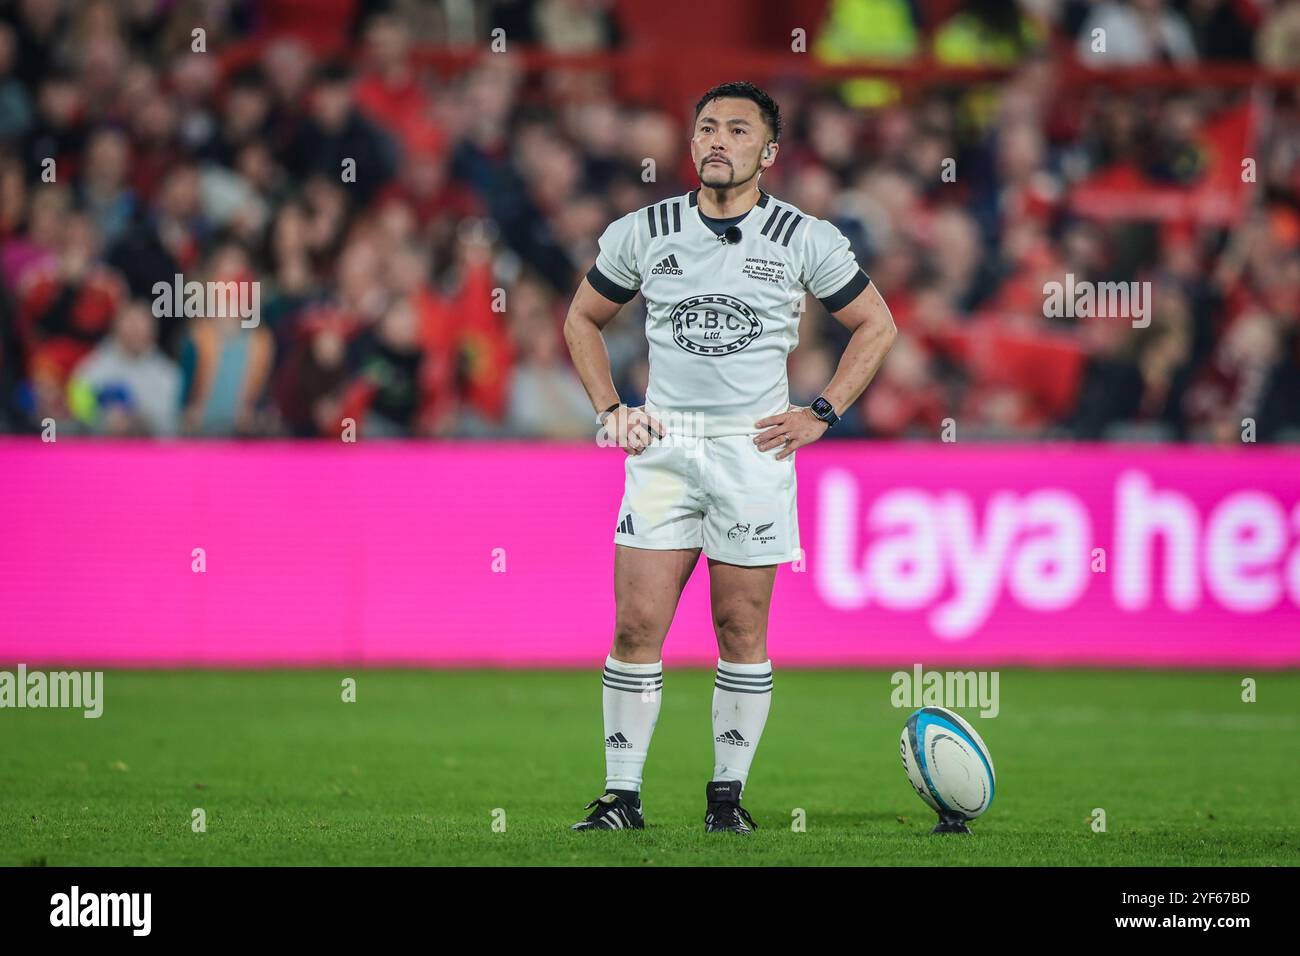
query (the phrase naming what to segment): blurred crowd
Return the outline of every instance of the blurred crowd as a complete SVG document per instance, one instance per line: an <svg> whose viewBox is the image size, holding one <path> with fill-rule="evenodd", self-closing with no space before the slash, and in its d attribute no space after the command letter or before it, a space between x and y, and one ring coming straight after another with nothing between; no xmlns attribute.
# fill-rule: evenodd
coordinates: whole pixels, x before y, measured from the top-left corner
<svg viewBox="0 0 1300 956"><path fill-rule="evenodd" d="M512 55L485 55L452 72L425 68L416 50L486 42L497 26L535 50L615 51L628 42L617 4L604 0L478 3L319 0L318 17L333 16L346 45L325 52L274 27L313 5L286 0L0 0L0 432L35 432L49 419L74 432L142 436L335 436L350 417L364 436L582 438L594 433L592 410L565 353L560 331L568 301L612 218L695 186L687 148L692 102L674 109L621 97L616 74L529 70ZM840 226L893 311L902 333L882 372L836 434L935 438L950 417L963 437L1239 441L1246 418L1260 441L1300 439L1300 84L1238 91L1198 85L1080 85L1062 80L1065 57L1102 67L1229 61L1300 68L1300 0L1133 0L1129 2L830 0L810 38L811 57L828 65L859 59L1007 68L1006 79L967 84L780 76L771 81L789 130L764 189ZM1248 114L1254 173L1228 216L1088 217L1071 202L1081 185L1121 165L1155 188L1194 191L1219 163L1238 168L1244 157L1214 152L1218 120ZM1077 280L1150 282L1150 325L1136 328L1126 319L1048 317L1043 285L1069 274ZM260 282L260 321L158 314L153 287L178 275L202 282ZM847 333L811 299L789 367L793 401L807 404L830 379ZM638 297L606 331L617 386L629 404L642 400L647 375L644 310ZM1109 54L1094 52L1099 27Z"/></svg>

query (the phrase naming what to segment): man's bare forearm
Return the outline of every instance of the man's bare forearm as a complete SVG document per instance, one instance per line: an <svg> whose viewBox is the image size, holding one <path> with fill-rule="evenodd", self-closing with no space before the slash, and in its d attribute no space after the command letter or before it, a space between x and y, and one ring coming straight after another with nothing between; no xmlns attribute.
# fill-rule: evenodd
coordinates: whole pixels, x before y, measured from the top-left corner
<svg viewBox="0 0 1300 956"><path fill-rule="evenodd" d="M620 400L612 380L611 364L601 329L618 311L619 306L600 297L584 279L570 307L564 326L564 335L574 367L587 393L595 411L603 411Z"/></svg>
<svg viewBox="0 0 1300 956"><path fill-rule="evenodd" d="M596 411L603 410L620 401L613 383L609 355L600 329L589 317L571 314L564 327L565 337L575 369Z"/></svg>
<svg viewBox="0 0 1300 956"><path fill-rule="evenodd" d="M850 322L857 321L850 340L841 357L834 375L822 394L841 415L858 399L874 377L897 336L897 330L887 306L872 286L860 298L867 300L861 304L861 314L847 317ZM842 322L847 316L836 315Z"/></svg>

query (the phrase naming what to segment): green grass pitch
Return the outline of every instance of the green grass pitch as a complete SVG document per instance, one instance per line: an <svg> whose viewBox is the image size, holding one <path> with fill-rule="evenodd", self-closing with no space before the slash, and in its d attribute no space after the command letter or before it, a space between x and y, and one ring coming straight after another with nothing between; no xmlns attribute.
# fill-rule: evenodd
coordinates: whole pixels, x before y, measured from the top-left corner
<svg viewBox="0 0 1300 956"><path fill-rule="evenodd" d="M891 707L889 672L777 670L775 699L744 801L762 828L750 838L702 833L703 787L711 768L711 672L667 669L662 713L646 772L647 831L580 834L566 830L603 785L599 674L592 671L395 671L107 672L103 717L93 721L72 710L0 710L0 865L368 865L372 864L895 865L1300 865L1300 672L1257 673L1258 703L1241 702L1241 673L1001 671L1001 714L990 720L964 709L991 749L998 777L996 800L969 837L932 837L933 815L908 787L898 754L898 736L909 711ZM356 678L357 702L341 702L341 681ZM1106 833L1090 828L1093 808L1105 809ZM796 807L806 813L806 833L791 830ZM195 807L206 813L206 833L191 827Z"/></svg>

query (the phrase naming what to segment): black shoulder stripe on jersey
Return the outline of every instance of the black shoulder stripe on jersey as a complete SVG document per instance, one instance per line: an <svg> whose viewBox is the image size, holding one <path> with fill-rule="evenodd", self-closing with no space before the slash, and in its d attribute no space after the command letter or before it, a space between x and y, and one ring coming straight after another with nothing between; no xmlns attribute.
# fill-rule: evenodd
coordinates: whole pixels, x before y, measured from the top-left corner
<svg viewBox="0 0 1300 956"><path fill-rule="evenodd" d="M780 205L774 205L772 211L761 230L760 234L766 237L782 211Z"/></svg>
<svg viewBox="0 0 1300 956"><path fill-rule="evenodd" d="M651 239L655 238L661 233L666 236L681 230L681 209L680 202L666 202L647 207L647 220ZM670 208L671 206L672 226L669 222Z"/></svg>
<svg viewBox="0 0 1300 956"><path fill-rule="evenodd" d="M587 279L591 286L601 295L613 302L620 304L624 304L632 299L636 294L638 290L629 290L607 278L593 265L587 275Z"/></svg>
<svg viewBox="0 0 1300 956"><path fill-rule="evenodd" d="M870 282L870 278L860 267L857 272L840 290L825 298L819 298L819 301L828 312L833 313L845 307L855 300L866 288Z"/></svg>
<svg viewBox="0 0 1300 956"><path fill-rule="evenodd" d="M787 221L793 214L793 210L785 209L778 220L769 238L773 241L777 241Z"/></svg>
<svg viewBox="0 0 1300 956"><path fill-rule="evenodd" d="M796 215L790 223L780 243L784 246L788 246L795 230L801 221L803 217L802 215Z"/></svg>
<svg viewBox="0 0 1300 956"><path fill-rule="evenodd" d="M690 192L688 198L688 203L690 207L695 207L697 204L697 195L700 190L696 189Z"/></svg>

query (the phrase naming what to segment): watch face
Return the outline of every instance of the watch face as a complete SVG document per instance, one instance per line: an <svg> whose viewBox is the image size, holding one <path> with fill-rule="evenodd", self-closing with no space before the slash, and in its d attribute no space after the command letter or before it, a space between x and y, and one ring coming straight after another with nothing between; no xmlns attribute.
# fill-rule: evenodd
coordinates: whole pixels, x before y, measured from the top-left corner
<svg viewBox="0 0 1300 956"><path fill-rule="evenodd" d="M826 399L820 397L813 402L811 407L813 411L818 417L823 418L827 417L828 413L833 414L833 408Z"/></svg>

